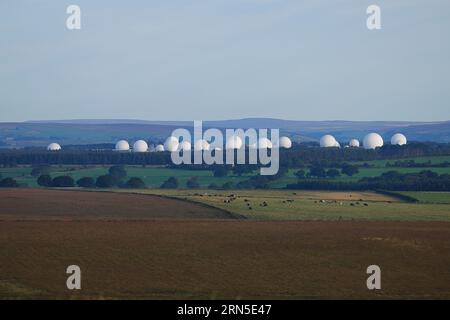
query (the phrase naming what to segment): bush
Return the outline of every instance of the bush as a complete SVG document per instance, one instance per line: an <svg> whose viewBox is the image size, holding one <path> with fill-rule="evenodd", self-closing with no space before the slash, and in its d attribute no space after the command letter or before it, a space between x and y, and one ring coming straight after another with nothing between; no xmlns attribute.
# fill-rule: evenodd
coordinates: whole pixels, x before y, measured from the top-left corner
<svg viewBox="0 0 450 320"><path fill-rule="evenodd" d="M117 182L118 182L117 178L111 175L107 174L108 175L103 175L98 177L96 181L96 186L100 188L111 188L115 186L117 186Z"/></svg>
<svg viewBox="0 0 450 320"><path fill-rule="evenodd" d="M12 178L5 178L1 180L0 181L0 188L15 188L19 186L17 182Z"/></svg>
<svg viewBox="0 0 450 320"><path fill-rule="evenodd" d="M174 177L170 177L169 179L162 183L161 188L166 189L174 189L178 188L179 182L178 184L178 180Z"/></svg>
<svg viewBox="0 0 450 320"><path fill-rule="evenodd" d="M124 185L125 188L139 189L143 189L146 188L146 184L145 183L141 178L137 177L131 177Z"/></svg>
<svg viewBox="0 0 450 320"><path fill-rule="evenodd" d="M227 182L222 185L222 189L227 190L232 189L234 185L233 184L232 182Z"/></svg>
<svg viewBox="0 0 450 320"><path fill-rule="evenodd" d="M328 171L327 169L326 176L330 178L335 178L340 176L340 174L339 170L335 169L329 169Z"/></svg>
<svg viewBox="0 0 450 320"><path fill-rule="evenodd" d="M326 172L324 168L320 166L316 165L315 165L311 167L310 166L310 170L309 175L312 177L322 178L326 177Z"/></svg>
<svg viewBox="0 0 450 320"><path fill-rule="evenodd" d="M299 170L293 174L299 179L304 179L306 174L304 170Z"/></svg>
<svg viewBox="0 0 450 320"><path fill-rule="evenodd" d="M197 189L200 188L200 183L199 185L198 178L196 177L191 177L187 182L186 184L187 188L193 189Z"/></svg>
<svg viewBox="0 0 450 320"><path fill-rule="evenodd" d="M119 165L115 166L110 167L108 171L110 175L114 177L118 180L120 180L126 177L127 175L127 173L124 167L125 166Z"/></svg>
<svg viewBox="0 0 450 320"><path fill-rule="evenodd" d="M353 176L355 174L359 173L359 171L357 167L353 165L348 164L344 164L342 167L342 174L345 174L349 176Z"/></svg>
<svg viewBox="0 0 450 320"><path fill-rule="evenodd" d="M95 180L91 177L84 177L77 180L77 184L79 187L88 188L94 188L96 185Z"/></svg>
<svg viewBox="0 0 450 320"><path fill-rule="evenodd" d="M214 167L213 172L214 177L222 177L227 176L229 170L227 166L223 165L219 165Z"/></svg>
<svg viewBox="0 0 450 320"><path fill-rule="evenodd" d="M52 179L49 174L45 174L40 176L39 177L37 180L38 185L44 187L51 187L52 183Z"/></svg>
<svg viewBox="0 0 450 320"><path fill-rule="evenodd" d="M33 168L31 172L31 176L36 177L40 176L41 175L48 175L50 172L52 167L43 165L44 166L38 166Z"/></svg>
<svg viewBox="0 0 450 320"><path fill-rule="evenodd" d="M75 183L72 177L68 176L56 176L52 181L51 186L54 187L74 187L75 185Z"/></svg>

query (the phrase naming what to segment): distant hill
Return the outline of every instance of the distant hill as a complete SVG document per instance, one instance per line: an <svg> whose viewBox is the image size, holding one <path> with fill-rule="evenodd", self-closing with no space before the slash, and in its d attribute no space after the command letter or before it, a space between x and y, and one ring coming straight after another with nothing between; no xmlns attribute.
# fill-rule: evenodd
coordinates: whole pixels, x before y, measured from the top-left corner
<svg viewBox="0 0 450 320"><path fill-rule="evenodd" d="M160 121L121 119L81 119L79 120L61 120L31 121L16 123L0 123L0 147L10 147L44 146L50 142L56 141L63 145L74 144L80 145L87 144L113 143L120 139L126 139L132 141L139 139L144 139L154 143L162 142L174 129L181 127L191 129L194 122L186 121ZM378 132L388 141L392 134L398 132L404 133L410 141L421 141L450 142L450 121L438 122L381 121L346 121L342 120L330 121L304 121L263 118L248 118L244 119L208 121L203 122L204 128L212 127L219 128L279 128L282 134L288 135L295 141L317 141L323 134L332 134L340 141L345 142L352 138L362 139L368 132Z"/></svg>

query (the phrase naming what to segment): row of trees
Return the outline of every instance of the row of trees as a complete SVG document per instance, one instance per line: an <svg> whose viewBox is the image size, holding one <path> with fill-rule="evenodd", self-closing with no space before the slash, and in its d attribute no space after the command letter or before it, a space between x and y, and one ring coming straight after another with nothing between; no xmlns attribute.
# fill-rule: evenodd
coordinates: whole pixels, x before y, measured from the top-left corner
<svg viewBox="0 0 450 320"><path fill-rule="evenodd" d="M329 163L337 163L353 161L366 161L384 159L398 159L412 157L446 155L450 155L450 144L428 143L413 142L403 146L386 145L375 150L366 150L362 148L323 148L304 145L287 150L280 148L280 162L282 166L297 168L317 162L321 162L324 167L332 167ZM166 152L141 153L125 152L125 153L106 150L100 150L96 151L90 150L67 149L56 152L49 152L41 150L29 149L13 150L3 148L0 152L0 165L4 166L27 165L56 165L60 164L73 165L97 165L118 164L141 165L172 165L170 153ZM249 167L243 166L236 166L241 168L235 170L249 170ZM202 166L192 166L193 170ZM181 166L174 166L177 168L184 168Z"/></svg>
<svg viewBox="0 0 450 320"><path fill-rule="evenodd" d="M296 183L287 185L287 189L323 190L378 190L401 191L450 191L450 174L440 174L427 170L426 170L419 173L407 173L403 174L396 171L391 171L384 173L377 177L368 177L360 179L358 182L346 182L315 179L316 180L308 179L300 180Z"/></svg>

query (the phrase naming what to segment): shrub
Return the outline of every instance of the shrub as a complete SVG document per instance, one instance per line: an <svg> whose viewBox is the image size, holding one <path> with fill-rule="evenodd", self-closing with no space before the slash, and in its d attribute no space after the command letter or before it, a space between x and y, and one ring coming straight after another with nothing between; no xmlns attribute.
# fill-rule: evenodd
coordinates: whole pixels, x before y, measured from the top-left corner
<svg viewBox="0 0 450 320"><path fill-rule="evenodd" d="M187 188L193 189L200 188L200 183L199 185L198 178L196 177L191 177L187 182L186 184Z"/></svg>
<svg viewBox="0 0 450 320"><path fill-rule="evenodd" d="M88 188L94 188L96 185L95 180L91 177L84 177L77 180L77 184L79 187Z"/></svg>
<svg viewBox="0 0 450 320"><path fill-rule="evenodd" d="M170 177L169 179L162 183L161 188L166 189L174 189L178 188L179 182L178 184L178 180L174 177Z"/></svg>
<svg viewBox="0 0 450 320"><path fill-rule="evenodd" d="M100 188L111 188L115 186L117 186L117 178L111 175L107 174L108 175L103 175L98 177L96 181L96 186Z"/></svg>
<svg viewBox="0 0 450 320"><path fill-rule="evenodd" d="M0 181L0 188L15 188L19 186L17 182L12 178L5 178L1 180Z"/></svg>
<svg viewBox="0 0 450 320"><path fill-rule="evenodd" d="M116 178L118 179L116 180L120 180L126 177L127 175L127 173L124 167L125 166L119 165L115 166L110 167L108 171L110 175Z"/></svg>
<svg viewBox="0 0 450 320"><path fill-rule="evenodd" d="M137 177L131 177L124 185L125 188L140 189L146 188L146 184L145 183L141 178Z"/></svg>
<svg viewBox="0 0 450 320"><path fill-rule="evenodd" d="M41 175L37 180L38 185L44 187L51 187L52 183L52 178L47 174L43 175Z"/></svg>
<svg viewBox="0 0 450 320"><path fill-rule="evenodd" d="M58 176L54 178L53 179L51 185L53 187L74 187L75 185L75 183L72 177L68 176Z"/></svg>

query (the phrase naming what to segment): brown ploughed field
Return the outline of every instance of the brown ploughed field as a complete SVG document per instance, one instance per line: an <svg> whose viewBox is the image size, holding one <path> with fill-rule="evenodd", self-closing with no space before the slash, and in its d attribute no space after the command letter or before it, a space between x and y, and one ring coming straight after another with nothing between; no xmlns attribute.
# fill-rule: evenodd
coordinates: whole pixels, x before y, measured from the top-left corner
<svg viewBox="0 0 450 320"><path fill-rule="evenodd" d="M114 298L123 299L225 299L313 299L440 298L450 299L450 222L339 221L258 221L223 219L228 213L179 200L175 205L168 199L143 195L124 198L116 194L61 191L51 191L60 199L51 199L51 205L40 199L39 191L18 190L16 195L10 191L0 191L0 267L0 299L49 298L102 299ZM81 291L71 291L66 288L66 267L74 264L80 266L82 274ZM382 290L369 291L366 286L366 267L374 264L381 266ZM163 201L172 210L170 219L163 219L157 210L162 204L155 203L141 211L131 203L131 199L142 204ZM186 217L187 208L191 210L213 210L208 218L209 211L200 211L203 219ZM57 205L71 206L61 214L49 209ZM15 220L10 217L17 212L21 214ZM128 214L140 220L128 220ZM33 210L31 204L42 203ZM102 203L103 199L114 203Z"/></svg>

